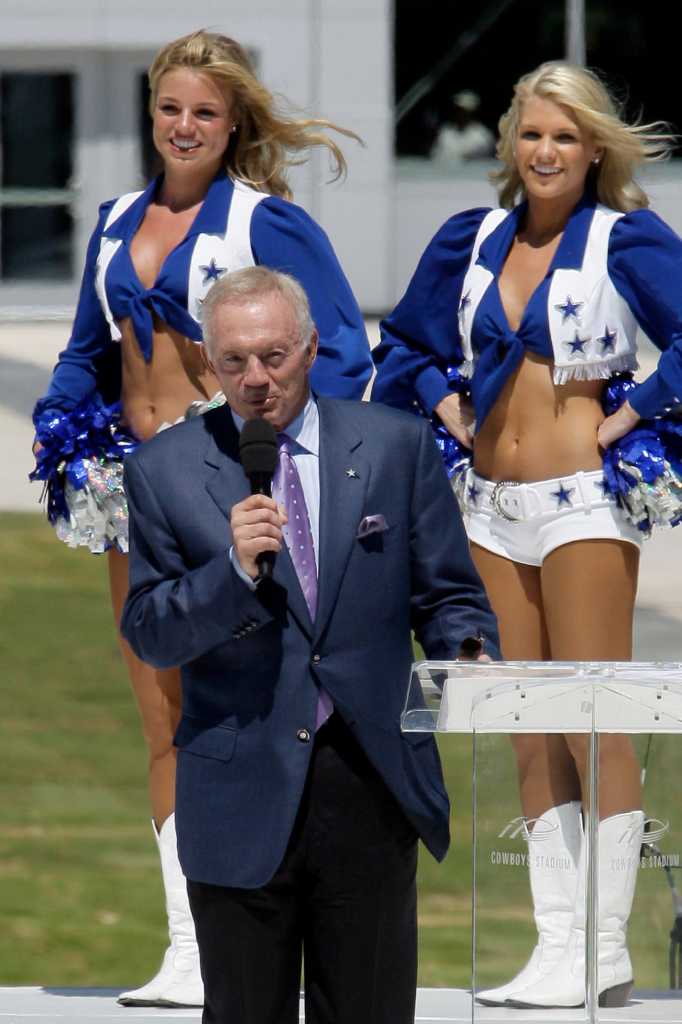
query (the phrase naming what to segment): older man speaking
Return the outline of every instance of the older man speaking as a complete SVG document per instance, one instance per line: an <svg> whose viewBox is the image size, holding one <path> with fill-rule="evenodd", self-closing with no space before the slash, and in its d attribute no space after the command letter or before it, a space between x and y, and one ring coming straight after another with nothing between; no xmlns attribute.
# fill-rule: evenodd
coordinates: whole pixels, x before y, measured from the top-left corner
<svg viewBox="0 0 682 1024"><path fill-rule="evenodd" d="M432 736L400 734L400 718L412 657L412 629L430 658L456 658L464 641L480 637L493 656L498 648L495 621L470 557L459 514L427 422L376 405L314 398L307 380L318 346L304 291L288 276L258 266L226 275L210 292L203 311L206 357L221 382L228 404L161 434L125 461L131 520L130 592L123 616L123 632L140 658L157 666L182 665L184 714L175 741L179 749L176 816L179 851L194 914L205 988L204 1024L297 1024L302 953L304 963L307 1024L413 1024L416 987L416 870L418 837L439 860L448 848L448 801ZM263 419L276 430L278 449L272 496L251 493L239 459L239 437L245 420ZM275 555L273 573L262 573L264 552Z"/></svg>

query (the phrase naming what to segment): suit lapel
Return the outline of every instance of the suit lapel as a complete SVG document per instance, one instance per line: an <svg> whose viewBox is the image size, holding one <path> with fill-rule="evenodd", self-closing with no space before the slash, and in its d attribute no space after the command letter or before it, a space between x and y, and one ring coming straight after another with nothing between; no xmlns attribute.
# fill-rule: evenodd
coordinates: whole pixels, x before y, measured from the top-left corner
<svg viewBox="0 0 682 1024"><path fill-rule="evenodd" d="M240 464L238 450L238 434L227 405L204 415L204 422L208 431L208 440L205 457L206 469L206 489L220 510L228 520L231 507L250 493L249 485Z"/></svg>
<svg viewBox="0 0 682 1024"><path fill-rule="evenodd" d="M250 488L240 463L238 445L239 435L227 405L204 415L209 437L205 456L206 472L206 490L228 521L231 507L249 495ZM301 627L308 635L312 635L313 628L310 614L288 551L285 545L277 557L273 577L287 592L287 605Z"/></svg>
<svg viewBox="0 0 682 1024"><path fill-rule="evenodd" d="M361 454L362 438L358 430L349 425L347 417L340 415L343 402L338 405L318 399L320 421L320 533L318 579L318 604L315 622L315 636L320 637L333 610L341 583L356 537L370 477L370 465Z"/></svg>

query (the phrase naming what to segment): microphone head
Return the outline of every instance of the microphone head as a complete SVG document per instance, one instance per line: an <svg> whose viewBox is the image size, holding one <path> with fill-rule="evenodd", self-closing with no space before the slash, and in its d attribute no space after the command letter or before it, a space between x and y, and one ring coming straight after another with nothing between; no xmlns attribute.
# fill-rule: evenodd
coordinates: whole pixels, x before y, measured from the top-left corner
<svg viewBox="0 0 682 1024"><path fill-rule="evenodd" d="M273 477L278 461L278 448L276 431L272 424L261 418L256 418L245 422L239 438L239 457L246 476L250 478L254 476Z"/></svg>

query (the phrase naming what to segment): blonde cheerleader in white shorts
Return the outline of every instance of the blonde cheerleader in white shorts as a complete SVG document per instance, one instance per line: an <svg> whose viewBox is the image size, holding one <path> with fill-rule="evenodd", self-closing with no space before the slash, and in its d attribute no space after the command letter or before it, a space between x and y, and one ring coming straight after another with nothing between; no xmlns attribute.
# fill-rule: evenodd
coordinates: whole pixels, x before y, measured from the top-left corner
<svg viewBox="0 0 682 1024"><path fill-rule="evenodd" d="M430 242L402 301L383 324L383 341L374 353L378 371L372 398L432 416L437 438L462 503L474 558L498 618L503 655L508 660L630 660L640 544L655 523L676 524L682 512L680 421L669 414L682 395L682 241L649 209L647 197L632 179L637 166L669 148L665 127L625 125L601 81L586 69L558 62L545 65L518 81L511 107L500 122L498 183L502 208L469 210L451 217ZM523 1007L580 1006L584 1001L584 893L579 886L584 856L581 805L587 792L585 736L531 735L514 738L524 817L549 820L555 848L544 862L573 865L568 871L530 869L538 942L528 963L512 981L476 995L482 1002ZM628 737L604 734L601 745L599 864L617 851L629 867L618 875L599 876L599 995L603 1005L624 1005L632 988L633 971L625 940L643 831L639 765ZM656 372L640 384L634 381L638 327L663 351Z"/></svg>

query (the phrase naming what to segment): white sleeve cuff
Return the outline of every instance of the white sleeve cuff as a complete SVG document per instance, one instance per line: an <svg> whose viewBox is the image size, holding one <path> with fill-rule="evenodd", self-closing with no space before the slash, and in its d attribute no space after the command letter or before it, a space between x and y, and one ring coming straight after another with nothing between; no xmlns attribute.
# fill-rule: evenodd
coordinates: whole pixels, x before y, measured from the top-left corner
<svg viewBox="0 0 682 1024"><path fill-rule="evenodd" d="M234 545L232 545L229 550L229 555L230 561L234 570L241 580L253 591L257 589L255 581L244 571L239 561L235 551Z"/></svg>

